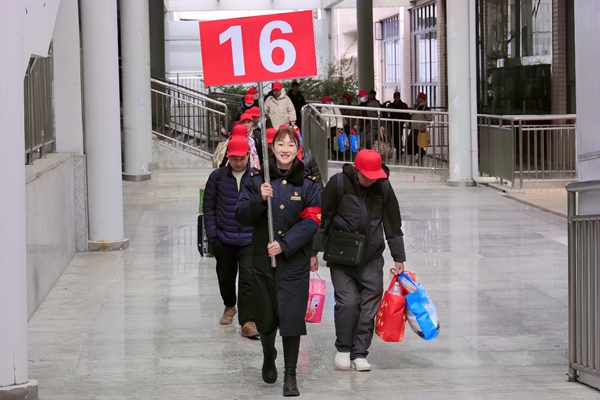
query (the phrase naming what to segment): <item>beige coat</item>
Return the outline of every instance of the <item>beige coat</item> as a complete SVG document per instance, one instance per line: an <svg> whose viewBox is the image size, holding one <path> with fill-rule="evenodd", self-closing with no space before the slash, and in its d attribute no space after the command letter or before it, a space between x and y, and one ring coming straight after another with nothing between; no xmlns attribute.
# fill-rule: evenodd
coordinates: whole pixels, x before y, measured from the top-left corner
<svg viewBox="0 0 600 400"><path fill-rule="evenodd" d="M330 107L322 107L321 113L327 115L327 120L328 118L330 128L344 129L344 120L341 113L339 108L333 105ZM328 134L329 137L329 131Z"/></svg>
<svg viewBox="0 0 600 400"><path fill-rule="evenodd" d="M268 97L264 104L266 116L270 117L272 125L276 129L283 124L288 125L296 123L296 114L294 106L290 98L286 95L285 95L277 100L273 95Z"/></svg>

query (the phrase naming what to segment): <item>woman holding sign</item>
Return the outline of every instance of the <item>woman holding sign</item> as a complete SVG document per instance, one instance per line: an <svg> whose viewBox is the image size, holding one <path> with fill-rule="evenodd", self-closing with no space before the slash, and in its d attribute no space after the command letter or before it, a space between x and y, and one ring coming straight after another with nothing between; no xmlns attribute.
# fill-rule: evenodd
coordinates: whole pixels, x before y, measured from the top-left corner
<svg viewBox="0 0 600 400"><path fill-rule="evenodd" d="M310 263L312 240L320 225L321 201L316 179L307 173L304 165L297 157L300 145L298 137L292 128L280 128L273 139L273 153L270 159L271 184L265 183L261 171L252 170L248 181L242 189L236 208L236 219L241 224L253 227L252 245L254 249L254 271L253 291L255 306L255 320L262 344L264 357L262 371L263 380L267 383L276 383L277 377L275 340L278 327L282 337L284 352L284 375L283 396L299 396L296 381L296 371L301 335L306 335L305 315L308 298ZM269 244L267 208L267 200L270 196L272 203L274 241ZM271 265L271 257L276 257L276 268Z"/></svg>

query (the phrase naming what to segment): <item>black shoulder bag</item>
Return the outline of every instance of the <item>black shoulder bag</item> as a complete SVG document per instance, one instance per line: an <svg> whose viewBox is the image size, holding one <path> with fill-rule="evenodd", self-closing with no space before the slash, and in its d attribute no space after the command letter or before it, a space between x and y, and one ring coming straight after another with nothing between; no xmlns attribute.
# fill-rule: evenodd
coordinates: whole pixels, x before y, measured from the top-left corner
<svg viewBox="0 0 600 400"><path fill-rule="evenodd" d="M342 200L344 193L344 183L343 174L337 174L338 199L338 203L335 211L332 215L329 228L326 233L326 240L323 258L326 261L335 264L350 266L357 266L363 259L365 250L369 240L370 232L370 226L368 227L366 235L357 233L347 232L340 231L331 227L333 220ZM370 225L371 213L371 209L369 208L367 220Z"/></svg>

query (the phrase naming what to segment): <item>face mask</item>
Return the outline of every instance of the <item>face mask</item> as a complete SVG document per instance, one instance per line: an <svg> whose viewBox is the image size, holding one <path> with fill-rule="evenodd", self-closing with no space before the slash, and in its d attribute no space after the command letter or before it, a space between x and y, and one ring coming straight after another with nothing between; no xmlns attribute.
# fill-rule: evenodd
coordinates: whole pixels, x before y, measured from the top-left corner
<svg viewBox="0 0 600 400"><path fill-rule="evenodd" d="M361 103L365 103L367 100L367 98L365 97L361 97L360 100Z"/></svg>
<svg viewBox="0 0 600 400"><path fill-rule="evenodd" d="M258 122L257 126L259 130L260 128L261 130L261 122Z"/></svg>
<svg viewBox="0 0 600 400"><path fill-rule="evenodd" d="M248 109L249 108L253 106L253 103L245 103L245 105Z"/></svg>

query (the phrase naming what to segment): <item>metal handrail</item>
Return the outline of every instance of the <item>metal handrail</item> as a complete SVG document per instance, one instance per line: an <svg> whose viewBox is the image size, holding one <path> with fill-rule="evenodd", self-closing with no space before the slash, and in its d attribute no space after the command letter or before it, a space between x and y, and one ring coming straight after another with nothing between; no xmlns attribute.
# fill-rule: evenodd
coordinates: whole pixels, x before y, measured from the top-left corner
<svg viewBox="0 0 600 400"><path fill-rule="evenodd" d="M173 90L181 92L192 97L195 97L199 99L219 106L224 108L228 108L226 104L213 99L200 92L196 91L183 87L180 85L176 85L169 83L151 77L151 83Z"/></svg>
<svg viewBox="0 0 600 400"><path fill-rule="evenodd" d="M599 287L600 271L600 256L598 250L598 243L600 239L600 215L580 215L577 206L577 195L586 192L600 190L600 180L577 182L566 184L568 208L568 299L569 305L568 326L568 355L569 381L580 381L600 390L600 328L598 324L600 291Z"/></svg>
<svg viewBox="0 0 600 400"><path fill-rule="evenodd" d="M554 114L542 115L499 115L481 114L476 115L482 118L487 118L500 120L515 121L515 122L522 121L536 121L559 120L568 120L577 118L577 114L566 114L558 115Z"/></svg>
<svg viewBox="0 0 600 400"><path fill-rule="evenodd" d="M184 103L188 105L212 112L226 117L227 113L225 112L216 110L212 108L204 106L200 104L189 101L184 99L178 98L177 99L178 101ZM163 95L165 95L165 93L159 90L153 89L151 89L151 92L154 92ZM169 95L167 93L166 97L176 98L175 96Z"/></svg>
<svg viewBox="0 0 600 400"><path fill-rule="evenodd" d="M337 151L338 145L335 138L339 136L334 130L335 126L331 126L334 119L342 119L344 124L344 131L348 136L348 140L352 143L357 144L359 148L372 148L380 153L385 163L389 165L399 165L430 169L435 172L440 168L447 171L449 150L448 143L448 113L446 112L349 105L327 104L316 102L310 102L303 110L303 119L306 112L316 112L323 121L319 130L324 130L325 138L321 145L330 150L326 155L330 161L339 161L346 162L354 160L355 151L343 150ZM429 139L428 144L421 148L418 140L422 132L428 134ZM358 137L353 136L358 133Z"/></svg>

